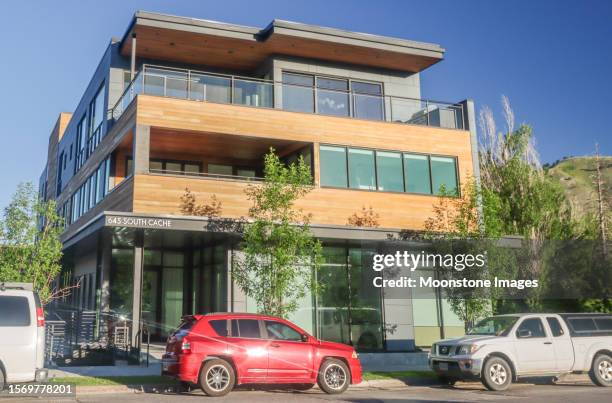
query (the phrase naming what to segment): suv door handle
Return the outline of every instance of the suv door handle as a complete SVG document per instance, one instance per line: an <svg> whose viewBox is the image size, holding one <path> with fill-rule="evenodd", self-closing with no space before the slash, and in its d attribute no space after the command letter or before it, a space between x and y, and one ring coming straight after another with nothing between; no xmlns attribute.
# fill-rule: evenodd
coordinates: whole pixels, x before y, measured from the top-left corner
<svg viewBox="0 0 612 403"><path fill-rule="evenodd" d="M549 341L548 342L544 342L545 345L550 345L553 343Z"/></svg>
<svg viewBox="0 0 612 403"><path fill-rule="evenodd" d="M280 344L274 343L270 344L270 347L277 348L281 347L280 346Z"/></svg>

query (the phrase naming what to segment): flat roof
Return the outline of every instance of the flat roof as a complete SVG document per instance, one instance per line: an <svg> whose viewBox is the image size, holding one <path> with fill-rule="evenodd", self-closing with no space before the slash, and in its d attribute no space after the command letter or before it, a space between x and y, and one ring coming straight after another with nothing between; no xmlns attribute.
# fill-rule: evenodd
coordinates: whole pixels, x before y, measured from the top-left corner
<svg viewBox="0 0 612 403"><path fill-rule="evenodd" d="M202 19L142 11L136 11L121 41L121 53L130 56L132 42L129 38L136 35L136 56L196 64L204 64L241 70L251 70L258 67L264 60L273 55L285 55L409 72L419 72L443 59L445 49L437 44L350 31L276 19L263 28L252 27Z"/></svg>

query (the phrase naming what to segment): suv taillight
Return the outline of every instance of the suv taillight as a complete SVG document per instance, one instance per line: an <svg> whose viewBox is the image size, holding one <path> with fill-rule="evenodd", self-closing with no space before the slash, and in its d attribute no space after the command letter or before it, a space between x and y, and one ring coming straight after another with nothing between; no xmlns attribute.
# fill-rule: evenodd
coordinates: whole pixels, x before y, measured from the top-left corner
<svg viewBox="0 0 612 403"><path fill-rule="evenodd" d="M44 327L45 325L44 312L42 307L38 307L36 308L37 322L37 326L40 327Z"/></svg>
<svg viewBox="0 0 612 403"><path fill-rule="evenodd" d="M189 341L185 340L183 340L181 347L182 352L186 354L190 353L191 351L191 346Z"/></svg>

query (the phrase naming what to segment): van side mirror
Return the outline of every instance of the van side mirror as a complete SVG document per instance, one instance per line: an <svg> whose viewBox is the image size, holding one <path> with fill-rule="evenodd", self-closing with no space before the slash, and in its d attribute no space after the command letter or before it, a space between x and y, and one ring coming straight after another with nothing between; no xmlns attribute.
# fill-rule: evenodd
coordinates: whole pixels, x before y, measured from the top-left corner
<svg viewBox="0 0 612 403"><path fill-rule="evenodd" d="M301 341L303 342L307 342L309 339L308 335L304 333L305 334L301 334Z"/></svg>
<svg viewBox="0 0 612 403"><path fill-rule="evenodd" d="M532 337L532 334L530 330L526 329L519 329L517 334L518 338L528 338Z"/></svg>

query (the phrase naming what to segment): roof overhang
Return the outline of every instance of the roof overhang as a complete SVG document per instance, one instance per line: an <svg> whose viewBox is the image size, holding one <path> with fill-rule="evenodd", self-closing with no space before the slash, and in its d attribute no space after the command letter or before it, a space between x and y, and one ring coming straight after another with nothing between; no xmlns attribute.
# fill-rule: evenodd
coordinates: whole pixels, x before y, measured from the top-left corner
<svg viewBox="0 0 612 403"><path fill-rule="evenodd" d="M414 73L422 70L442 60L445 50L439 45L310 25L280 20L275 20L262 29L206 20L137 11L121 42L121 53L126 56L131 55L132 35L137 37L136 57L208 66L241 71L251 71L257 68L270 56L282 55L306 58Z"/></svg>

